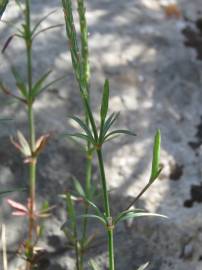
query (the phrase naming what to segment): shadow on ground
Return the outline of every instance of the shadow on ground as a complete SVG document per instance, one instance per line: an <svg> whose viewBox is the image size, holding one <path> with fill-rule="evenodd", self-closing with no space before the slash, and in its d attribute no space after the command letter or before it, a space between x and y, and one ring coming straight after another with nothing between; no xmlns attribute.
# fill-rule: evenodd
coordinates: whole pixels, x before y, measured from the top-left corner
<svg viewBox="0 0 202 270"><path fill-rule="evenodd" d="M92 106L98 119L102 85L105 78L109 78L111 83L111 111L121 111L121 116L117 126L130 128L138 134L137 138L127 138L119 139L105 147L105 158L110 186L116 187L111 196L115 211L123 209L145 184L149 176L152 146L152 138L157 127L161 129L163 138L162 147L162 159L165 169L159 182L155 184L138 205L151 211L155 211L169 215L170 219L166 224L160 220L141 220L129 229L126 224L117 231L117 269L123 269L127 264L127 269L136 269L138 265L148 260L152 262L150 270L184 269L196 269L200 254L200 249L189 257L184 250L190 242L194 251L199 243L193 240L193 234L198 229L201 219L196 217L201 209L200 204L190 209L184 208L184 202L189 198L191 185L200 185L201 173L200 166L201 156L199 147L194 149L190 148L190 141L195 141L196 127L200 123L202 95L200 70L201 65L191 51L184 46L184 38L180 33L187 23L182 16L181 21L165 18L161 7L154 1L102 1L87 1L90 40L92 73ZM45 199L58 206L48 227L47 238L54 236L61 241L60 253L54 248L44 256L42 269L72 269L66 262L66 252L59 227L64 221L65 217L63 205L56 195L71 187L72 174L83 182L85 161L84 154L72 143L59 138L60 133L74 128L67 117L69 113L83 116L82 107L72 72L64 29L61 27L41 36L35 43L33 72L35 80L49 68L54 69L53 78L67 74L67 78L41 96L36 105L37 135L50 131L54 133L54 137L40 158L38 174L37 194L40 202ZM26 134L27 117L21 105L14 103L7 105L7 98L2 96L2 116L13 116L14 121L5 125L1 132L1 144L0 155L2 175L1 180L2 185L27 186L27 173L19 155L13 148L7 135L14 134L18 128ZM9 62L16 64L20 72L26 77L24 48L18 40L14 39L7 51L6 57L0 57L1 65L0 76L13 90L14 84L10 77ZM56 13L50 16L45 26L62 22L62 12L56 0L48 1L33 1L33 20L37 21L42 15L57 8ZM22 230L16 232L9 208L5 204L3 220L8 224L8 230L13 230L9 243L9 249L15 247L22 237ZM97 256L99 262L106 267L106 251L105 240L101 232L101 244L95 242L95 247L89 251L88 256ZM9 34L8 26L1 26L0 42L2 46ZM19 21L18 13L12 18L11 13L7 15L16 25ZM97 167L95 162L94 167L94 181L98 181ZM15 198L24 201L27 194L16 195ZM16 224L25 228L24 222L15 219ZM49 260L54 254L56 261L49 264ZM181 1L182 8L186 7L187 1ZM70 251L68 260L74 255ZM11 4L10 9L14 11L15 7Z"/></svg>

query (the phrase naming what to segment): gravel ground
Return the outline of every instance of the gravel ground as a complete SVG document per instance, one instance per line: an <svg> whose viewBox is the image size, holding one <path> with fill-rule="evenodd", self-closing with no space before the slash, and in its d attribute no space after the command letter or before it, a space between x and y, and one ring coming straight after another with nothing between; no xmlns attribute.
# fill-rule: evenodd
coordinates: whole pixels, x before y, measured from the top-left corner
<svg viewBox="0 0 202 270"><path fill-rule="evenodd" d="M106 76L111 82L110 112L122 112L117 126L133 130L138 136L134 138L123 137L106 146L104 151L109 185L113 190L111 196L114 212L124 208L135 194L139 192L148 179L151 165L153 137L157 128L162 130L162 145L161 162L165 166L160 178L142 198L137 206L169 216L167 221L151 218L139 220L133 224L127 224L117 229L116 238L117 270L122 269L134 270L141 264L147 261L151 262L148 270L202 270L202 180L202 149L202 78L201 74L202 62L202 9L200 0L177 0L181 16L166 17L161 3L157 0L88 0L87 5L87 14L89 26L92 78L91 87L93 111L98 119L102 86ZM73 253L65 249L65 239L60 229L65 219L64 207L57 195L70 185L72 174L82 180L85 160L83 155L74 144L55 136L40 158L37 189L39 202L47 199L58 207L51 219L46 222L47 233L44 241L47 251L41 263L41 269L56 270L73 269ZM64 26L41 35L35 42L34 57L34 79L49 68L53 69L53 78L66 74L66 79L42 95L35 105L38 135L52 130L56 135L74 128L72 122L68 120L68 114L83 115L82 108L71 66ZM10 143L8 135L15 135L17 128L26 133L27 120L25 112L19 104L11 103L6 96L1 95L1 116L14 118L12 122L2 125L0 132L0 186L24 186L27 180L27 173L20 157ZM4 201L1 213L2 219L7 225L10 260L10 269L15 269L23 263L16 259L12 253L23 237L24 221L11 217L9 208ZM0 56L0 76L12 89L14 84L11 78L9 69L10 63L15 64L25 76L24 57L24 47L20 40L14 39L7 52L6 57ZM48 12L56 10L44 23L44 27L63 22L62 10L57 0L33 0L33 20L36 21ZM88 258L95 258L102 269L106 269L106 244L102 230L99 237L87 254ZM21 16L11 0L4 18L18 26ZM0 46L2 47L6 39L13 31L6 25L0 24ZM96 161L94 167L94 180L98 175ZM24 195L19 199L16 194L16 200L24 200Z"/></svg>

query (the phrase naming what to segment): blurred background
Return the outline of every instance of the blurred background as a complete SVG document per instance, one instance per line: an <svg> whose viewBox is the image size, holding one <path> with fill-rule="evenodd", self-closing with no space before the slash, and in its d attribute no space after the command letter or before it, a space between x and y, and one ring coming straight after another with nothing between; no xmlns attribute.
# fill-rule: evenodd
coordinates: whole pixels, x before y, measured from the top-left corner
<svg viewBox="0 0 202 270"><path fill-rule="evenodd" d="M104 152L109 186L112 190L111 195L112 207L114 213L126 207L131 200L144 186L148 180L151 166L153 137L157 128L161 128L162 140L161 162L164 168L159 180L149 189L138 203L137 207L169 216L168 221L157 218L143 218L131 223L124 224L116 230L116 256L117 270L123 269L134 270L143 263L150 261L149 270L202 270L202 264L202 100L202 9L201 0L179 0L171 1L149 0L86 0L89 29L90 55L92 77L91 88L93 110L98 120L103 82L105 78L109 78L111 87L110 102L110 112L121 112L117 126L129 129L137 133L137 137L121 137L106 145ZM40 157L37 184L37 193L39 203L46 199L57 206L52 217L46 221L46 235L44 239L48 254L41 262L41 269L58 270L73 269L73 253L65 249L65 238L60 228L66 219L64 206L58 195L71 186L72 176L76 177L82 182L84 177L85 157L74 143L60 136L62 132L76 130L72 122L68 119L68 115L75 114L82 117L83 113L77 85L72 71L71 62L64 25L44 33L37 38L34 44L34 78L36 79L48 69L53 69L52 79L65 75L65 79L59 82L40 96L35 107L38 136L47 132L53 132L54 136ZM14 119L1 125L0 132L0 187L27 186L27 171L19 154L10 143L9 136L15 136L17 129L27 135L27 120L25 111L21 104L14 102L8 97L0 94L1 116ZM18 38L14 38L4 54L0 56L0 76L14 92L15 88L9 67L14 64L22 74L26 75L24 45ZM8 245L11 270L22 263L13 255L25 232L26 225L24 220L11 216L11 210L4 201L0 213L1 222L7 223ZM47 13L56 10L43 24L43 27L64 23L61 2L56 0L32 0L32 18L34 23ZM10 2L3 19L13 24L13 28L4 23L0 23L0 46L2 49L8 37L15 32L15 27L21 23L21 15L13 0ZM100 265L106 265L106 243L103 231L100 230L98 239L88 253L86 258L95 258ZM94 161L93 180L99 182L97 165ZM11 196L18 201L25 201L26 194L16 194ZM98 225L92 223L92 230Z"/></svg>

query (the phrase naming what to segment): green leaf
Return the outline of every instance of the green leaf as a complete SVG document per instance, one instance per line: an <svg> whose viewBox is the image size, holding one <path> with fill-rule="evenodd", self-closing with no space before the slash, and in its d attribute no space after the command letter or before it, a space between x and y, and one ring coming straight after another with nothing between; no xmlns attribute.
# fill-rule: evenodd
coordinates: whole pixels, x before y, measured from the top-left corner
<svg viewBox="0 0 202 270"><path fill-rule="evenodd" d="M101 120L104 121L107 115L108 110L109 96L109 82L110 81L106 80L105 81L103 92L102 101L100 113Z"/></svg>
<svg viewBox="0 0 202 270"><path fill-rule="evenodd" d="M128 209L145 193L158 177L161 171L162 171L162 166L161 168L159 162L160 158L160 154L161 140L161 135L160 130L157 130L154 141L153 152L153 159L152 164L151 175L149 181L146 185L133 201L131 202L127 208Z"/></svg>
<svg viewBox="0 0 202 270"><path fill-rule="evenodd" d="M28 157L32 155L29 143L28 142L25 138L23 134L19 131L17 131L17 134L18 140L21 146L21 150L26 157Z"/></svg>
<svg viewBox="0 0 202 270"><path fill-rule="evenodd" d="M160 155L161 141L161 135L160 130L157 130L154 141L153 152L153 156L152 165L151 174L149 182L151 183L158 177L161 170L159 163L160 159Z"/></svg>
<svg viewBox="0 0 202 270"><path fill-rule="evenodd" d="M72 230L76 229L75 228L76 222L76 218L74 205L71 197L71 194L68 192L66 195L66 203L67 211Z"/></svg>
<svg viewBox="0 0 202 270"><path fill-rule="evenodd" d="M62 76L52 81L41 88L37 93L37 95L39 95L43 92L48 88L53 85L59 81L63 80L66 76L64 76L66 75Z"/></svg>
<svg viewBox="0 0 202 270"><path fill-rule="evenodd" d="M74 137L76 137L83 140L90 142L94 144L95 143L93 139L92 141L92 139L88 137L88 135L80 133L76 133L72 134L68 133L64 133L63 136Z"/></svg>
<svg viewBox="0 0 202 270"><path fill-rule="evenodd" d="M114 222L114 224L117 224L119 221L120 220L129 213L135 213L142 212L145 210L141 209L133 209L129 210L126 210L122 212L119 214L118 215L115 219Z"/></svg>
<svg viewBox="0 0 202 270"><path fill-rule="evenodd" d="M102 217L98 215L92 214L84 214L77 217L80 218L91 218L99 220L99 221L105 225L107 224L105 219Z"/></svg>
<svg viewBox="0 0 202 270"><path fill-rule="evenodd" d="M148 213L144 212L134 213L130 212L120 218L117 222L117 223L128 219L132 219L142 217L150 216L154 216L158 217L167 218L166 216L154 213Z"/></svg>
<svg viewBox="0 0 202 270"><path fill-rule="evenodd" d="M100 269L94 261L94 260L91 259L89 263L90 267L91 265L92 270L100 270Z"/></svg>
<svg viewBox="0 0 202 270"><path fill-rule="evenodd" d="M33 35L36 31L43 21L44 21L51 15L57 11L58 10L53 10L55 11L52 11L43 17L41 17L43 18L39 20L35 25L31 33Z"/></svg>
<svg viewBox="0 0 202 270"><path fill-rule="evenodd" d="M11 193L18 192L23 192L27 190L26 188L17 188L15 189L10 189L2 191L0 191L0 198L5 196Z"/></svg>
<svg viewBox="0 0 202 270"><path fill-rule="evenodd" d="M42 29L37 32L33 35L33 40L39 35L42 33L46 32L46 31L54 29L65 25L63 24L59 24L51 26L50 26Z"/></svg>
<svg viewBox="0 0 202 270"><path fill-rule="evenodd" d="M138 270L144 270L149 266L149 262L148 262L144 264L137 269Z"/></svg>
<svg viewBox="0 0 202 270"><path fill-rule="evenodd" d="M8 118L0 118L0 124L2 122L11 121L14 119Z"/></svg>
<svg viewBox="0 0 202 270"><path fill-rule="evenodd" d="M78 180L74 177L73 182L74 180L74 186L77 192L81 197L85 197L85 192L82 186Z"/></svg>
<svg viewBox="0 0 202 270"><path fill-rule="evenodd" d="M67 226L67 222L63 224L61 228L61 229L64 233L67 238L71 244L75 245L75 244L77 240L74 235L74 234Z"/></svg>
<svg viewBox="0 0 202 270"><path fill-rule="evenodd" d="M8 3L8 0L0 0L0 20L1 18L1 17L3 14L5 10Z"/></svg>
<svg viewBox="0 0 202 270"><path fill-rule="evenodd" d="M89 137L91 141L95 143L95 141L91 132L89 128L82 120L75 116L73 116L69 117L79 124L80 127L85 131L87 136Z"/></svg>
<svg viewBox="0 0 202 270"><path fill-rule="evenodd" d="M101 218L105 218L98 207L91 201L86 198L85 197L85 201L92 207L93 207L97 214L97 215L103 217Z"/></svg>
<svg viewBox="0 0 202 270"><path fill-rule="evenodd" d="M21 76L18 72L14 66L13 65L11 69L13 76L14 76L16 81L16 85L18 88L23 97L27 98L28 94L27 88L25 83L24 82L24 81Z"/></svg>
<svg viewBox="0 0 202 270"><path fill-rule="evenodd" d="M136 136L136 134L128 130L116 130L114 131L113 131L109 133L105 136L104 140L108 139L109 137L117 134L124 134L134 136Z"/></svg>
<svg viewBox="0 0 202 270"><path fill-rule="evenodd" d="M117 119L119 117L120 113L119 112L117 113L112 113L108 118L104 124L103 131L103 136L104 136L106 135L108 131Z"/></svg>
<svg viewBox="0 0 202 270"><path fill-rule="evenodd" d="M42 87L42 86L44 82L48 77L51 73L53 71L49 71L47 72L43 75L42 76L34 85L31 92L32 97L35 98L40 91L41 91Z"/></svg>

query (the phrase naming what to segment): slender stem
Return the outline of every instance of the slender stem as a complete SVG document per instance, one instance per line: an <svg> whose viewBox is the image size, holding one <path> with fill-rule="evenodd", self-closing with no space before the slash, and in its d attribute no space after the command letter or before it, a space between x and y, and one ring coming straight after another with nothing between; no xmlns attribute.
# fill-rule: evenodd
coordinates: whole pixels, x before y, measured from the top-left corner
<svg viewBox="0 0 202 270"><path fill-rule="evenodd" d="M35 125L33 107L33 103L31 99L32 83L32 40L31 33L30 10L30 0L26 0L25 21L26 19L26 29L25 31L26 35L25 41L26 45L27 61L27 69L28 91L28 98L29 96L28 105L28 115L29 129L29 133L30 147L33 154L35 147ZM29 233L28 237L29 241L29 251L31 258L33 254L33 234L35 226L34 215L35 200L36 194L36 159L34 159L29 165L29 184L30 202L29 225ZM31 262L28 262L26 266L27 269L30 270L34 267L33 266Z"/></svg>
<svg viewBox="0 0 202 270"><path fill-rule="evenodd" d="M102 184L104 201L105 213L107 219L109 223L107 227L108 233L109 262L110 270L114 270L114 257L113 234L113 222L110 213L109 201L106 180L104 167L100 142L99 141L98 133L96 125L91 108L90 104L88 88L88 73L89 69L88 56L88 36L86 24L84 1L78 0L78 9L80 18L81 40L81 58L80 56L80 52L77 40L76 29L75 31L74 20L72 10L72 0L62 0L64 10L66 25L67 35L69 39L70 45L70 50L72 59L72 63L76 78L78 82L85 112L86 119L86 123L91 126L93 133L95 141L98 143L97 148L97 153L99 164L101 178ZM86 179L86 185L90 186L90 180ZM87 150L90 150L90 146L88 143ZM86 225L84 223L84 231ZM88 211L88 209L85 210Z"/></svg>
<svg viewBox="0 0 202 270"><path fill-rule="evenodd" d="M92 154L89 154L87 150L87 154L86 175L86 179L85 184L86 184L85 188L86 194L88 200L91 200L91 186L92 168ZM87 233L88 219L86 216L83 220L82 236L81 241L81 245L80 262L80 270L84 269L83 268L83 263L85 248L85 244L87 236ZM89 210L89 204L85 204L84 214L87 215Z"/></svg>
<svg viewBox="0 0 202 270"><path fill-rule="evenodd" d="M110 268L108 269L112 270L115 270L114 257L114 244L113 233L113 229L109 230L108 231L108 242L109 258L109 266Z"/></svg>
<svg viewBox="0 0 202 270"><path fill-rule="evenodd" d="M75 223L75 231L74 236L76 240L75 245L74 249L75 247L76 260L76 269L79 270L80 270L80 257L79 246L78 248L79 243L77 233L77 227Z"/></svg>
<svg viewBox="0 0 202 270"><path fill-rule="evenodd" d="M105 173L104 164L102 154L102 150L98 148L97 153L99 165L100 173L102 184L103 193L104 201L105 214L109 224L108 224L107 228L108 232L108 243L109 261L109 268L110 270L114 270L115 269L114 258L114 250L113 231L113 223L110 212L109 198L108 194L106 178Z"/></svg>
<svg viewBox="0 0 202 270"><path fill-rule="evenodd" d="M104 164L102 154L102 150L100 149L97 150L97 155L99 164L100 174L102 183L103 193L104 202L104 206L106 217L110 217L111 216L110 214L109 199L107 187L105 172L104 168Z"/></svg>
<svg viewBox="0 0 202 270"><path fill-rule="evenodd" d="M87 95L87 100L90 105L90 89L89 85L90 77L89 51L88 44L88 28L85 14L86 12L84 1L85 0L77 0L79 20L80 26L80 30L81 34L80 38L81 42L81 65L80 67L82 71L80 81L80 85L83 84L85 88L85 92ZM87 141L86 148L86 168L85 175L86 173L85 180L85 192L88 200L91 200L91 193L92 195L91 189L92 167L92 162L91 143ZM80 270L84 269L83 268L83 263L85 248L85 244L87 236L87 233L88 219L86 216L83 221L82 236L81 241L80 264ZM88 113L84 105L85 115L85 122L88 127L89 127L89 118ZM85 215L87 215L89 210L89 205L85 203L84 211Z"/></svg>

